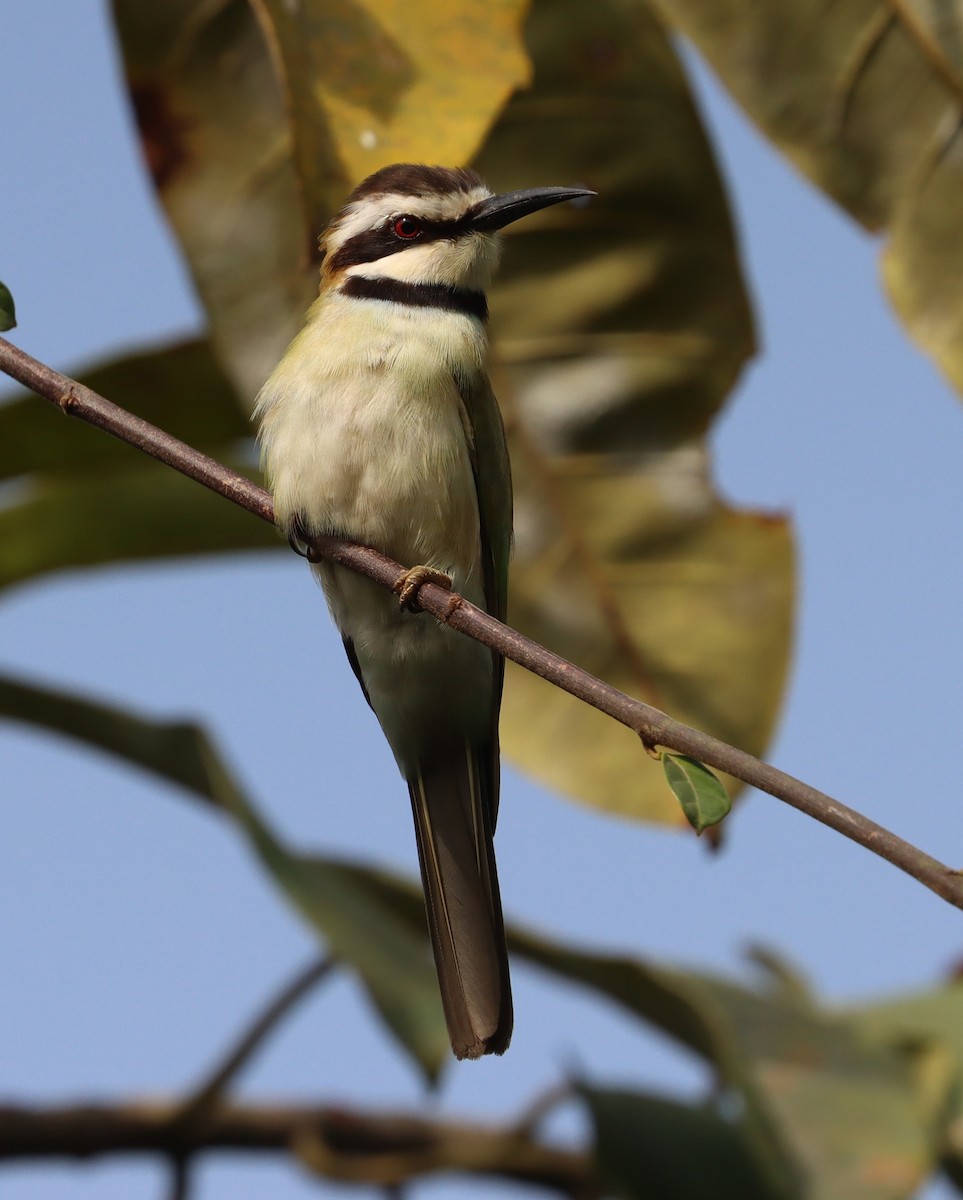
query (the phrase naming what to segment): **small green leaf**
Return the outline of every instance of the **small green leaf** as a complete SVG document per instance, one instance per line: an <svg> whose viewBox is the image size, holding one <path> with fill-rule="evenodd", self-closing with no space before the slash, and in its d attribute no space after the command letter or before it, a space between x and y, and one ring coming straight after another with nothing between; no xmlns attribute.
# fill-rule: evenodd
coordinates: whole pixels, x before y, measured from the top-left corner
<svg viewBox="0 0 963 1200"><path fill-rule="evenodd" d="M715 774L699 761L687 756L664 753L662 761L667 781L680 803L684 813L691 826L699 833L721 821L730 811L731 801L724 787Z"/></svg>
<svg viewBox="0 0 963 1200"><path fill-rule="evenodd" d="M16 326L15 308L12 295L6 286L0 281L0 332L6 332Z"/></svg>

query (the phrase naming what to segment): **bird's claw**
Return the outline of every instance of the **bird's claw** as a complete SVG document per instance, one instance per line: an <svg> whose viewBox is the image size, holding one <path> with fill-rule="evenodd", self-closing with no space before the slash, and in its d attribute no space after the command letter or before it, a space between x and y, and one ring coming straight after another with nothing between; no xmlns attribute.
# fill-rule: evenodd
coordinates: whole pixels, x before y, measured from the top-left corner
<svg viewBox="0 0 963 1200"><path fill-rule="evenodd" d="M417 594L422 584L430 582L451 592L452 586L452 579L443 572L421 564L403 572L395 582L393 589L398 593L400 607L414 611L418 611Z"/></svg>
<svg viewBox="0 0 963 1200"><path fill-rule="evenodd" d="M297 554L312 563L320 561L321 557L309 541L309 537L299 519L289 534L287 539L290 547Z"/></svg>
<svg viewBox="0 0 963 1200"><path fill-rule="evenodd" d="M293 532L288 535L287 539L291 549L301 557L308 558L309 554L309 547L301 541L297 533Z"/></svg>

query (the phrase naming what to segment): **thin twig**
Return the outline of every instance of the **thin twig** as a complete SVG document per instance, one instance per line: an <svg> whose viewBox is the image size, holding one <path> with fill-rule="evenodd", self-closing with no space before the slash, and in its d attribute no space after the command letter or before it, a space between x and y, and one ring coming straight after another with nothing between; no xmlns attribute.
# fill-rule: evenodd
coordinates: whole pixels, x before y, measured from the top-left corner
<svg viewBox="0 0 963 1200"><path fill-rule="evenodd" d="M259 1014L208 1077L185 1102L180 1119L186 1125L204 1119L224 1096L235 1077L297 1002L331 972L336 960L325 955L300 971Z"/></svg>
<svg viewBox="0 0 963 1200"><path fill-rule="evenodd" d="M169 1200L189 1200L192 1181L192 1158L175 1151L170 1157L170 1186L167 1194Z"/></svg>
<svg viewBox="0 0 963 1200"><path fill-rule="evenodd" d="M354 1112L341 1107L302 1105L221 1105L203 1122L186 1131L180 1120L183 1103L133 1103L118 1105L80 1105L37 1109L19 1105L0 1106L0 1162L147 1153L186 1158L211 1149L290 1153L294 1149L310 1170L327 1178L384 1187L445 1170L521 1182L581 1200L592 1200L602 1195L593 1181L589 1155L519 1137L512 1127L443 1121L408 1114Z"/></svg>
<svg viewBox="0 0 963 1200"><path fill-rule="evenodd" d="M963 878L958 872L873 821L826 794L732 746L677 721L661 711L632 698L501 623L462 598L430 583L422 584L417 595L421 608L636 731L646 746L662 746L693 757L775 797L833 829L895 865L957 908L963 909ZM275 517L270 496L255 484L47 366L0 338L0 369L71 414L126 441L272 524ZM310 544L323 556L392 589L405 568L374 550L334 537L317 537Z"/></svg>
<svg viewBox="0 0 963 1200"><path fill-rule="evenodd" d="M551 1112L574 1097L576 1093L572 1081L566 1080L559 1083L553 1084L531 1101L517 1119L515 1126L516 1136L533 1139L539 1127Z"/></svg>

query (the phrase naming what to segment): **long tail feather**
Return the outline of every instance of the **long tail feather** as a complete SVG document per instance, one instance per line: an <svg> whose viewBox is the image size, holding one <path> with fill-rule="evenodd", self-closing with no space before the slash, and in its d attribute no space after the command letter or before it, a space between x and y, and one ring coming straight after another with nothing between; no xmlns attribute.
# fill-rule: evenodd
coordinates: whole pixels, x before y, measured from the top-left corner
<svg viewBox="0 0 963 1200"><path fill-rule="evenodd" d="M490 754L467 745L422 763L416 777L409 782L430 933L449 1033L456 1058L476 1058L489 1053L503 1054L510 1041L513 1017L507 954L492 839L493 807L488 773L483 766Z"/></svg>

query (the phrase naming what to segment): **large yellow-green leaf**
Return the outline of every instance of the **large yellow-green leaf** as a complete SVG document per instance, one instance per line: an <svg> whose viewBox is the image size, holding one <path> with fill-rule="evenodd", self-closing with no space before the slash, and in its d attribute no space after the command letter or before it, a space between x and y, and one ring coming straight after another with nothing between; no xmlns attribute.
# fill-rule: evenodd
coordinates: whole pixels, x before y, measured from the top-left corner
<svg viewBox="0 0 963 1200"><path fill-rule="evenodd" d="M783 519L726 509L712 488L703 435L753 348L752 324L722 186L675 53L648 8L628 0L536 0L527 33L536 70L534 88L513 98L477 163L496 188L582 179L600 193L583 214L554 210L516 227L493 299L493 323L502 370L498 389L508 420L516 488L516 550L510 589L510 621L527 633L629 693L757 754L766 746L785 680L791 628L793 573L791 537ZM661 774L640 755L637 739L563 693L510 666L501 733L507 755L524 769L580 800L622 813L681 825L685 821Z"/></svg>
<svg viewBox="0 0 963 1200"><path fill-rule="evenodd" d="M309 263L309 238L301 219L300 196L281 91L256 18L246 0L179 0L149 5L139 0L113 0L114 15L123 50L131 98L140 130L145 160L183 249L210 321L212 339L248 410L256 391L281 354L317 287L316 269Z"/></svg>
<svg viewBox="0 0 963 1200"><path fill-rule="evenodd" d="M959 202L963 173L963 138L959 117L963 99L962 4L957 0L937 4L932 0L841 0L830 5L814 0L654 0L664 17L694 41L734 96L794 163L868 228L890 233L883 270L894 304L916 340L934 357L958 390L963 390L963 219Z"/></svg>
<svg viewBox="0 0 963 1200"><path fill-rule="evenodd" d="M279 542L269 527L205 489L98 430L67 417L46 402L24 395L0 406L0 478L6 485L0 505L0 589L52 571L125 561L275 547ZM253 474L253 456L244 444L251 431L233 390L206 342L191 342L127 357L83 373L84 383L177 436L248 474Z"/></svg>
<svg viewBox="0 0 963 1200"><path fill-rule="evenodd" d="M320 230L350 185L384 164L401 161L464 162L472 157L511 92L528 81L531 68L521 43L521 27L529 0L448 0L444 3L413 4L404 0L301 0L295 6L282 0L254 0L285 83L296 164L305 197L308 229Z"/></svg>
<svg viewBox="0 0 963 1200"><path fill-rule="evenodd" d="M919 1047L866 1035L858 1020L709 976L667 969L638 959L584 953L515 928L510 943L512 949L553 972L597 988L706 1059L739 1096L742 1124L755 1160L777 1194L818 1197L822 1200L908 1200L933 1168L944 1105L959 1066L945 1050L929 1058L929 1083L921 1088Z"/></svg>
<svg viewBox="0 0 963 1200"><path fill-rule="evenodd" d="M358 974L390 1030L431 1079L449 1058L449 1045L424 920L398 917L392 895L362 866L290 851L273 833L247 797L206 731L192 722L157 721L84 696L7 677L0 677L0 721L4 718L51 731L95 747L180 786L231 816L245 833L269 875L302 916L320 934L335 956Z"/></svg>
<svg viewBox="0 0 963 1200"><path fill-rule="evenodd" d="M709 980L711 993L735 1052L745 1065L777 1140L795 1163L805 1184L801 1194L827 1200L910 1200L934 1169L947 1100L956 1084L958 1064L946 1048L930 1049L866 1036L858 1021L817 1007L803 1008Z"/></svg>
<svg viewBox="0 0 963 1200"><path fill-rule="evenodd" d="M939 1147L943 1167L963 1192L963 982L957 977L942 986L899 996L852 1010L851 1015L867 1036L893 1045L917 1048L920 1061L918 1072L918 1090L927 1097L931 1108L938 1112L942 1109L943 1138ZM948 1097L943 1090L942 1056L948 1053L953 1057L954 1086Z"/></svg>
<svg viewBox="0 0 963 1200"><path fill-rule="evenodd" d="M598 989L707 1059L740 1098L739 1119L756 1163L777 1193L831 1200L909 1200L935 1167L949 1102L959 1082L961 1061L951 1040L940 1040L935 1026L914 1037L901 1036L881 1021L873 1027L860 1010L840 1015L813 1002L802 1004L778 990L755 990L711 976L667 969L641 960L584 953L515 928L510 942L512 949L556 973Z"/></svg>
<svg viewBox="0 0 963 1200"><path fill-rule="evenodd" d="M763 751L785 682L792 604L792 545L785 522L728 510L712 503L707 518L685 537L640 539L641 551L617 543L609 556L603 541L583 547L567 537L559 513L547 510L548 530L530 564L519 554L513 577L510 619L535 638L627 692L644 698L681 720L757 754ZM523 768L571 795L619 813L682 825L686 820L658 765L646 760L633 733L513 667L504 703L503 739L507 754ZM592 513L576 509L571 522L587 536L615 526L633 511L625 501L638 486L635 479L609 481L621 485L621 507ZM641 524L651 512L640 505L636 510Z"/></svg>
<svg viewBox="0 0 963 1200"><path fill-rule="evenodd" d="M453 0L442 7L356 0L302 0L296 5L260 0L261 28L247 0L146 5L139 0L114 0L114 12L147 162L188 260L225 365L249 403L281 354L318 284L312 261L318 234L349 188L371 170L400 158L434 161L467 157L473 152L512 88L525 80L529 70L517 31L528 0ZM286 102L261 30L268 32L287 92Z"/></svg>
<svg viewBox="0 0 963 1200"><path fill-rule="evenodd" d="M712 488L704 435L753 347L752 324L723 189L677 58L660 25L637 0L535 0L524 34L535 68L533 85L510 100L475 161L496 188L581 181L601 194L586 211L554 208L513 229L493 305L499 392L509 425L517 498L511 620L528 633L623 688L751 751L761 752L772 727L787 668L792 600L792 551L783 519L729 511ZM299 37L290 6L263 0L260 9L291 91L287 126L250 13L238 0L158 16L131 0L114 0L148 159L207 306L217 349L247 397L270 372L314 285L302 252L337 201L334 194L386 159L345 153L365 109L384 112L385 123L423 88L463 95L462 33L452 17L449 55L421 79L425 60L387 54L395 7L329 6L300 8ZM519 671L510 671L502 729L507 754L533 773L582 800L623 813L676 823L682 818L659 772L649 768L632 736ZM478 85L490 116L510 85L512 8L488 6L489 42L509 56ZM442 145L434 132L425 143L405 143L404 153L433 161ZM314 35L337 26L316 79ZM350 70L373 44L375 72ZM299 189L314 226L300 226ZM462 115L449 130L468 147ZM434 22L439 11L428 5L416 20Z"/></svg>

